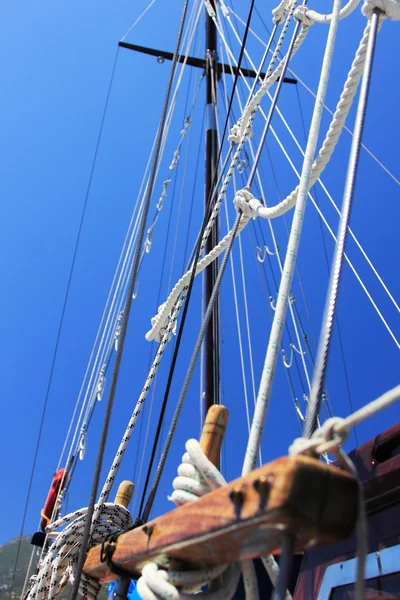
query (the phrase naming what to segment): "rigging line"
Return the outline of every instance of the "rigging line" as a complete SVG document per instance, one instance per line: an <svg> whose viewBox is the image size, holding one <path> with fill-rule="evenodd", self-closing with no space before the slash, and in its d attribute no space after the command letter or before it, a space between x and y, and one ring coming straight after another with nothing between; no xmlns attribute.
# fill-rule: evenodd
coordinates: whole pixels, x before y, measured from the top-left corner
<svg viewBox="0 0 400 600"><path fill-rule="evenodd" d="M272 312L271 306L269 302L269 298L271 295L269 284L265 270L266 269L262 269L257 258L257 250L258 242L253 239L253 233L254 233L257 240L257 232L253 225L253 232L251 228L248 228L248 231L252 246L257 267L258 272L261 282L265 296L270 312ZM291 375L289 369L284 369L287 376L288 382L289 387L295 407L296 407L297 399L295 393ZM298 418L301 432L303 430L302 423L299 417L298 411L296 409L296 414ZM264 279L266 280L268 289L266 289Z"/></svg>
<svg viewBox="0 0 400 600"><path fill-rule="evenodd" d="M201 250L204 248L215 218L216 218L222 198L226 191L232 172L244 143L244 139L238 146L236 150L221 190L219 194L217 195L219 184L233 148L232 145L219 177L217 177L219 163L222 151L222 145L220 148L216 164L216 168L214 177L214 181L217 180L217 184L212 183L209 198L207 202L206 214L210 214L211 215L203 237ZM224 141L235 90L238 78L235 76L235 83L232 90L229 111L225 124L222 139L222 144ZM169 306L167 300L156 321L151 330L146 336L152 336L157 328L159 323L164 315L163 312L165 308ZM242 44L238 65L238 73L243 56L243 46ZM219 30L217 21L214 19L217 29ZM215 197L216 195L215 205L212 206ZM275 73L279 70L280 66L276 68ZM150 337L146 338L149 339L153 339Z"/></svg>
<svg viewBox="0 0 400 600"><path fill-rule="evenodd" d="M365 121L367 104L370 86L374 54L381 12L375 8L370 21L371 25L357 111L355 125L355 130L349 158L343 201L335 251L332 266L323 320L320 336L310 398L306 418L304 437L310 438L316 427L326 373L332 336L332 327L335 316L340 282L343 266L344 253L354 194L354 190L358 165L362 135Z"/></svg>
<svg viewBox="0 0 400 600"><path fill-rule="evenodd" d="M153 5L154 4L156 0L151 0L147 7L144 10L127 31L123 36L120 41L123 42L126 38L127 36L132 30L140 21Z"/></svg>
<svg viewBox="0 0 400 600"><path fill-rule="evenodd" d="M245 311L246 328L249 357L250 368L253 397L254 407L256 403L256 393L254 368L252 348L250 326L249 319L247 294L242 247L241 237L240 235L238 241L241 272L241 276L243 291L243 295ZM226 84L226 77L222 77L222 87L225 104L225 109L227 112L227 102L228 94ZM236 174L233 175L234 188L235 194L237 190L236 181ZM262 68L265 60L264 56L260 66L260 72ZM260 464L262 464L262 459L261 448L260 451ZM228 214L226 211L226 217L228 225L228 229L229 231ZM233 273L233 261L231 257L231 267ZM232 111L233 120L236 121L234 117L233 110Z"/></svg>
<svg viewBox="0 0 400 600"><path fill-rule="evenodd" d="M300 239L305 207L308 193L309 179L320 127L322 113L320 106L324 99L327 88L337 29L339 21L340 0L335 0L333 17L329 29L320 76L318 91L318 100L315 104L307 146L307 154L303 164L299 190L295 206L291 230L284 265L273 322L271 330L258 394L256 409L242 472L247 473L252 470L260 443L271 393L272 384L275 371L289 296ZM294 46L295 36L294 34L288 52L288 58L290 58L290 49ZM299 23L294 30L296 34L300 25Z"/></svg>
<svg viewBox="0 0 400 600"><path fill-rule="evenodd" d="M185 158L184 169L182 179L181 189L179 203L178 213L176 221L175 235L174 240L171 263L169 278L167 289L167 293L169 293L171 289L171 283L176 254L179 229L181 214L182 210L186 179L188 164L189 154L191 147L192 126L189 131L188 136L186 152ZM183 113L186 114L186 111Z"/></svg>
<svg viewBox="0 0 400 600"><path fill-rule="evenodd" d="M98 341L109 303L111 298L112 292L122 260L122 256L125 255L125 248L127 247L129 233L132 225L139 220L134 218L136 214L139 198L141 195L154 147L154 143L145 171L129 225L117 266L113 279L101 320L89 360L74 410L70 426L59 461L57 471L60 467L61 463L71 429L73 420L74 420L88 375L93 357L96 345ZM104 332L101 338L93 369L94 371L98 362L103 365L104 353L100 361L98 360L101 349L110 318L110 312L104 327ZM88 389L83 401L82 409L77 422L77 430L82 417L83 411L88 395ZM111 311L116 298L115 291L110 310ZM93 373L89 379L88 388L91 386ZM116 288L116 292L119 288L120 282L119 278ZM71 445L75 444L76 433ZM125 265L126 257L122 266L122 270ZM96 369L99 370L99 365ZM69 459L68 455L67 464ZM129 251L130 246L128 246Z"/></svg>
<svg viewBox="0 0 400 600"><path fill-rule="evenodd" d="M309 390L311 385L309 376L302 349L302 346L297 327L293 311L291 304L289 304L289 308L298 345L300 349L302 362ZM281 273L282 275L282 266L273 228L271 221L268 221L271 235L274 243L274 246L278 261ZM301 384L304 391L304 387L297 362L297 355L295 359L296 366ZM249 141L250 150L254 161L254 153L251 139ZM257 179L262 193L262 186L260 177L257 170ZM246 56L250 63L251 67L255 70L255 66L246 52ZM242 106L239 93L237 91L239 106L242 111ZM274 279L276 288L278 287L275 278L271 264L270 266ZM291 343L291 338L287 324L285 322L285 326L289 336L289 337ZM260 230L264 240L264 235L261 230L261 226L259 222ZM231 66L229 52L227 58ZM249 88L249 84L245 81L246 86ZM270 264L270 258L268 255L268 260ZM259 144L258 148L260 148Z"/></svg>
<svg viewBox="0 0 400 600"><path fill-rule="evenodd" d="M354 241L381 285L398 312L400 312L400 308L377 270L375 267L356 236L349 226L349 233ZM304 156L304 151L298 141L292 130L283 115L279 109L276 109L281 119L293 140L303 156ZM341 215L341 213L333 198L320 178L317 179L326 195L338 214Z"/></svg>
<svg viewBox="0 0 400 600"><path fill-rule="evenodd" d="M361 146L371 157L391 178L397 185L400 185L400 181L366 145L362 142ZM316 99L316 93L310 89L307 85L290 66L288 70L301 85ZM254 30L250 28L250 32L264 47L266 46L265 42ZM232 9L229 10L244 26L244 20ZM264 27L270 36L270 31L260 16L256 7L256 11ZM335 113L324 103L323 107L326 111L332 115ZM344 129L352 136L354 135L353 131L348 127L344 124Z"/></svg>
<svg viewBox="0 0 400 600"><path fill-rule="evenodd" d="M132 253L135 246L137 227L144 199L143 197L138 217L135 219L135 208L132 215L123 247L112 285L113 286L124 255L124 257L116 288L107 319L104 331L100 344L93 369L85 396L84 403L93 396L90 387L90 385L96 385L100 367L109 362L111 355L114 334L112 330L107 330L108 323L113 321L111 318L114 312L114 318L122 312L124 298L126 294L128 271ZM137 197L137 202L141 195L146 177L154 150L157 134L156 135L152 149L142 181L141 188ZM175 104L171 103L167 118L168 126L164 128L166 131L172 118ZM94 399L92 399L92 406L87 409L84 421L88 419L90 420L94 405ZM175 98L182 79L183 72L185 64L181 68L181 73L177 82L174 97ZM77 406L87 377L89 366L88 366L78 399ZM166 133L163 137L161 156L163 155L166 141ZM193 39L193 34L191 38L188 42L188 47L186 51L187 56ZM83 404L76 431L79 431L79 424L84 406ZM127 241L133 224L133 230L127 246ZM104 347L106 350L101 349L105 335L106 341ZM96 345L101 328L101 324L95 342ZM193 20L195 6L192 11L191 19ZM103 324L106 308L102 318ZM111 291L106 302L109 302ZM108 359L104 358L108 353ZM98 360L101 354L101 361ZM96 377L93 376L96 371Z"/></svg>
<svg viewBox="0 0 400 600"><path fill-rule="evenodd" d="M348 396L351 413L355 412L354 411L352 396L350 386L349 376L346 362L340 324L339 314L337 312L336 319L336 325L338 333L339 345L341 355L346 387ZM329 278L330 270L325 233L323 228L322 219L318 218L324 251L325 261ZM298 88L296 86L296 92L301 120L305 139L306 141L306 132L304 116ZM359 445L356 426L353 430L355 439L356 447L360 446ZM316 186L314 186L314 192L316 203L319 204L318 199ZM285 216L285 224L287 228L286 214ZM297 311L297 306L295 306L295 307ZM312 329L313 337L314 333ZM327 386L325 386L327 392ZM308 307L307 312L308 314Z"/></svg>
<svg viewBox="0 0 400 600"><path fill-rule="evenodd" d="M184 306L180 325L173 351L170 367L160 412L150 457L148 464L145 481L142 492L138 513L143 520L147 521L152 505L152 501L149 508L149 500L144 504L154 462L158 444L162 430L165 413L168 401L176 364L181 342L183 331L185 324L194 281L195 272L195 268L193 268L187 292L185 305ZM196 255L193 265L197 264L200 254L201 240L208 220L205 215L200 234L197 240ZM204 111L202 128L204 125L205 112ZM149 498L152 491L150 489Z"/></svg>
<svg viewBox="0 0 400 600"><path fill-rule="evenodd" d="M345 253L345 259L356 278L360 284L363 290L382 322L391 337L398 348L400 349L400 344L396 337L390 328L388 324L368 290L353 264ZM291 159L273 128L271 126L271 130L277 142L297 177L300 178L299 172L297 170ZM329 224L310 192L307 193L311 201L318 213L321 217L330 234L336 242L336 237Z"/></svg>
<svg viewBox="0 0 400 600"><path fill-rule="evenodd" d="M288 381L289 388L291 392L295 408L296 414L299 420L297 408L298 403L294 393L292 379L288 369L285 369ZM305 389L299 369L297 361L297 354L295 360L296 367L302 389ZM254 405L256 402L256 396L254 380L254 371L252 371L252 375L254 399ZM287 323L284 324L289 338L290 344L292 344L291 335ZM269 262L271 271L275 284L276 289L278 288L273 269L271 263ZM242 106L239 93L237 91L238 100L241 111L242 110ZM269 288L269 285L265 269L265 265L263 265L263 270ZM264 234L260 226L260 231L265 244ZM242 277L244 277L244 272L243 261L242 264ZM239 235L239 247L241 251L241 241ZM268 307L271 309L270 303L267 296ZM251 354L251 343L249 340L249 350ZM301 341L298 341L301 351L302 351ZM257 170L257 176L259 180L259 186L261 183ZM256 256L257 264L260 271L259 263ZM291 312L292 316L292 320L294 320L294 316ZM271 290L270 290L269 296L271 297ZM230 62L229 55L227 60ZM275 247L277 250L277 246L275 242ZM271 232L273 235L273 227ZM248 314L246 314L247 320L248 318ZM248 328L248 336L249 334L249 326ZM244 179L243 174L241 179ZM253 157L254 159L254 154L252 151ZM254 228L254 222L253 224L253 230ZM294 324L296 328L295 321Z"/></svg>
<svg viewBox="0 0 400 600"><path fill-rule="evenodd" d="M146 491L151 474L151 471L157 449L158 441L162 431L163 421L173 375L177 356L179 350L181 338L181 331L183 334L183 330L186 319L185 313L182 318L182 319L178 336L173 348L172 355L171 364L166 387L167 391L164 392L164 398L162 402L155 435L153 442L145 479L144 487L141 498L138 514L141 515ZM166 260L167 249L169 240L169 234L166 238L163 256L163 262L162 277L163 277ZM172 201L171 205L168 224L168 232L171 226L172 214ZM152 394L154 399L156 381L154 381ZM175 178L173 196L175 198L176 184L176 180ZM160 296L159 295L158 301L159 303ZM186 305L188 305L188 301L186 301Z"/></svg>
<svg viewBox="0 0 400 600"><path fill-rule="evenodd" d="M173 59L170 70L157 137L157 141L150 174L144 207L140 225L136 251L133 262L126 304L121 326L120 341L115 361L100 441L91 491L83 534L76 569L76 577L73 584L71 595L71 600L76 600L89 540L96 498L107 437L122 356L133 295L140 256L140 252L144 237L145 230L155 179L168 107L179 50L185 23L189 0L185 0L182 13ZM100 504L105 501L104 497L100 499Z"/></svg>
<svg viewBox="0 0 400 600"><path fill-rule="evenodd" d="M82 210L69 274L56 339L46 392L39 428L28 488L25 504L17 550L10 590L10 599L12 596L13 590L22 541L22 537L25 524L32 486L45 418L58 351L71 285L75 265L89 197L101 139L106 116L119 53L119 47L117 47L110 78L103 111L88 182Z"/></svg>
<svg viewBox="0 0 400 600"><path fill-rule="evenodd" d="M198 356L200 352L206 330L213 311L214 305L217 298L221 282L225 269L241 219L241 212L238 212L235 222L230 234L228 246L227 246L207 308L197 340L185 378L176 408L163 450L145 508L144 509L142 518L146 521L148 519L165 463L181 411L191 380ZM193 268L192 274L195 273Z"/></svg>
<svg viewBox="0 0 400 600"><path fill-rule="evenodd" d="M145 437L145 441L144 445L141 449L141 459L139 471L139 476L136 485L136 489L139 489L144 463L147 445L150 426L150 422L154 401L157 382L157 375L156 375L153 387L152 394ZM172 208L175 191L175 185L171 204L170 215L168 225L168 229L166 235L163 255L163 259L158 296L156 304L156 310L160 303L161 291L167 252L167 246L169 238L169 232L171 220ZM194 96L190 113L191 119L194 119L194 112L199 91L205 76L202 75L198 86L196 86L198 79L198 72L196 72L194 91ZM190 73L183 115L187 115L187 107L192 76L192 69ZM187 160L189 151L191 136L194 129L190 126L187 148L184 172L186 174ZM135 495L135 500L132 509L132 513L134 513L136 505L137 495ZM136 479L136 460L135 467L134 482ZM182 187L180 205L182 201L183 189ZM150 369L151 363L151 357L150 357L148 370ZM205 110L204 108L203 117L203 125ZM170 286L170 282L168 283L168 290ZM138 440L138 449L140 445Z"/></svg>
<svg viewBox="0 0 400 600"><path fill-rule="evenodd" d="M216 163L216 174L218 171L218 167L219 165L228 125L234 97L235 91L237 84L239 76L239 72L242 62L244 54L245 47L247 40L249 30L253 11L255 3L255 0L252 0L248 15L244 34L243 39L241 43L241 47L239 57L237 63L237 70L235 76L230 99L220 145L220 149L218 155ZM215 23L217 27L218 29L217 23Z"/></svg>
<svg viewBox="0 0 400 600"><path fill-rule="evenodd" d="M234 300L236 321L241 368L242 374L243 388L245 403L245 408L248 430L250 434L250 414L248 397L246 371L245 367L240 317L236 282L236 278L232 251L229 259L231 270L233 292ZM230 226L226 196L225 196L224 200L225 216L227 231L228 233L230 230ZM219 139L218 114L216 105L214 102L215 112L215 121L217 124L217 134ZM236 195L237 188L236 183L236 174L233 172L233 178L234 194ZM227 110L227 94L226 87L224 87L224 95L225 107ZM260 464L262 464L262 459L260 454Z"/></svg>
<svg viewBox="0 0 400 600"><path fill-rule="evenodd" d="M363 142L361 146L380 167L386 172L397 185L400 185L400 181L382 162ZM290 68L289 70L296 78L303 87L315 98L315 94ZM355 132L345 125L344 124L344 129L353 137ZM324 109L333 116L334 112L326 105L324 103Z"/></svg>
<svg viewBox="0 0 400 600"><path fill-rule="evenodd" d="M293 312L293 304L294 306L294 311L297 317L310 360L313 367L314 367L314 363L313 354L308 340L308 336L304 327L294 296L293 295L294 300L290 302L289 307ZM310 324L311 330L315 342L315 336L310 313L308 307L308 303L305 294L299 269L296 263L295 270L297 276L306 310ZM271 155L268 144L266 144L267 152L277 192L279 199L281 195ZM327 401L326 406L329 416L333 416L333 410L331 405ZM300 338L296 333L297 344L298 342L302 359L303 361L303 351L302 344L299 342ZM284 222L286 230L289 236L289 228L287 222L286 215L284 215ZM277 244L276 249L276 253L280 256L279 246ZM294 359L297 367L297 353L294 353ZM308 394L311 386L308 379ZM327 399L329 398L328 391L327 389ZM292 343L290 338L289 334L290 343ZM299 373L300 381L301 379L300 375Z"/></svg>

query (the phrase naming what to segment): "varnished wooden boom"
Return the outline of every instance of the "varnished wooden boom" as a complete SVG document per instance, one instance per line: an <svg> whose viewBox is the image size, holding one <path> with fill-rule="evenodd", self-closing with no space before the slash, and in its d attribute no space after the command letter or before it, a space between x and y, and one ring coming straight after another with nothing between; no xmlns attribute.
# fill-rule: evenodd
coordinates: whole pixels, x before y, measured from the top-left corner
<svg viewBox="0 0 400 600"><path fill-rule="evenodd" d="M193 502L177 508L139 528L123 534L119 537L113 557L114 564L131 572L133 577L137 577L144 563L156 559L158 563L168 566L172 560L179 559L188 567L202 568L279 551L283 532L289 531L296 537L296 550L300 550L326 542L346 538L352 531L356 522L358 489L356 480L347 473L308 457L298 456L278 459ZM89 551L84 570L87 574L103 581L115 579L106 565L100 561L100 546Z"/></svg>

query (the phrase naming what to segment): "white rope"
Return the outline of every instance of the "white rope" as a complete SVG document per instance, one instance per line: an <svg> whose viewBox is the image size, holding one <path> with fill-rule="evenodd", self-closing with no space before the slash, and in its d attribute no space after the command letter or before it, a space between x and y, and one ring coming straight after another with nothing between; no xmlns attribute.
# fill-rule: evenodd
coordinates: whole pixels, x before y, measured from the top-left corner
<svg viewBox="0 0 400 600"><path fill-rule="evenodd" d="M289 309L298 346L300 349L300 355L307 383L308 389L311 390L311 384L307 366L305 359L305 352L303 351L302 344L299 333L293 308L291 303L289 303ZM273 242L274 248L273 254L276 255L280 271L282 276L283 270L282 263L275 236L273 225L270 219L268 220L268 224ZM259 172L257 169L256 176L257 180L262 196L265 197L264 190ZM230 19L227 20L237 40L240 42L240 37ZM252 68L256 71L256 68L247 50L245 48L245 56L249 61ZM251 155L254 162L255 154L251 140L249 143ZM239 92L236 88L236 93L240 109L243 111ZM231 71L233 77L233 71L230 59L230 53L227 57L231 70ZM260 111L263 117L267 120L263 110L260 106ZM244 80L245 84L249 90L251 89L245 78ZM256 201L252 206L257 210L258 205ZM235 199L236 197L236 188L235 190ZM250 214L250 216L255 216L254 214ZM269 91L268 95L271 99ZM279 111L278 107L275 108L280 112ZM237 66L236 59L235 62Z"/></svg>
<svg viewBox="0 0 400 600"><path fill-rule="evenodd" d="M285 319L287 305L291 287L296 261L306 202L310 184L310 175L320 127L322 112L322 106L326 93L339 18L340 0L335 0L333 14L326 45L318 90L318 98L315 105L310 129L300 183L298 197L294 215L277 299L277 303L272 326L259 389L256 408L243 466L242 473L247 475L254 467L260 445L275 372Z"/></svg>
<svg viewBox="0 0 400 600"><path fill-rule="evenodd" d="M341 133L343 129L344 123L354 99L362 73L365 60L368 39L370 28L369 22L364 31L363 36L353 62L346 81L338 104L324 141L317 157L311 168L309 187L312 187L317 180L328 163L338 142ZM277 205L272 207L262 207L259 211L259 216L266 218L275 218L284 214L295 205L299 191L299 185L286 198Z"/></svg>
<svg viewBox="0 0 400 600"><path fill-rule="evenodd" d="M28 596L28 600L51 600L57 596L68 582L74 582L76 567L80 546L80 541L83 535L87 510L85 507L58 520L46 529L47 534L54 532L60 527L65 526L52 543L43 561ZM101 543L107 535L122 532L131 525L131 517L129 511L121 505L110 503L105 503L97 507L98 516L91 540L90 548ZM91 600L96 598L101 586L98 581L84 574L81 579L79 592L82 596Z"/></svg>
<svg viewBox="0 0 400 600"><path fill-rule="evenodd" d="M159 307L157 315L151 319L152 324L152 328L146 335L146 339L149 341L158 339L161 331L165 326L168 321L171 310L173 307L182 290L188 285L191 275L191 270L188 270L175 285L170 294L166 302ZM214 248L213 250L197 263L196 271L196 275L200 273L224 251L228 245L231 234L230 231ZM248 223L248 218L243 216L240 223L237 233L238 236Z"/></svg>
<svg viewBox="0 0 400 600"><path fill-rule="evenodd" d="M240 139L216 201L208 223L205 229L201 245L201 251L203 250L207 241L234 170L241 153L245 140L245 138L250 128L262 97L281 74L285 60L284 58L272 74L264 83L264 91L256 100L257 93L253 98L251 102L251 110L246 121L246 125L241 124L242 133ZM166 302L159 307L158 314L151 319L152 329L145 335L148 341L158 339L162 328L168 320L168 316L181 290L192 274L190 269L178 282L171 292ZM196 275L219 256L229 242L229 234L201 261L196 265ZM295 44L292 55L298 50L305 38L307 32L307 28L303 27L300 32ZM226 42L225 37L220 27L218 21L214 18L215 25L226 47L230 50ZM241 232L247 223L246 217L242 217L242 220L238 230L237 235Z"/></svg>
<svg viewBox="0 0 400 600"><path fill-rule="evenodd" d="M306 7L299 7L295 13L295 17L303 22L310 23L330 23L332 19L332 14L321 14L314 10L311 10ZM349 0L347 4L340 10L339 19L341 20L347 17L353 12L360 2L360 0ZM298 9L303 9L300 15L300 10ZM301 20L305 18L305 21Z"/></svg>
<svg viewBox="0 0 400 600"><path fill-rule="evenodd" d="M376 304L357 271L349 259L347 255L344 256L359 283L385 327L399 349L400 345ZM369 265L391 301L400 313L400 308L381 277L351 229L350 233L363 255ZM271 128L272 133L277 141L289 163L299 180L300 176L289 156L272 126ZM275 107L278 113L288 131L304 157L304 152L279 108ZM336 241L335 235L326 220L319 207L310 193L308 194L314 206L319 214L332 237ZM318 178L320 184L340 216L340 211L336 204L321 180ZM271 221L268 218L268 223L273 239L274 237ZM268 118L261 107L260 112L264 119ZM237 38L238 35L229 19L230 25ZM251 62L253 69L255 68L249 56L245 51L247 57ZM375 159L379 163L378 159L366 148L366 149ZM249 90L251 88L245 79L244 81ZM310 388L308 374L306 374L308 385ZM296 324L292 318L294 327L296 332ZM260 190L262 191L262 187L259 180ZM317 96L309 90L315 98ZM280 263L280 268L282 273L282 267ZM382 165L386 171L388 170ZM394 178L390 172L388 173ZM268 96L271 97L268 91ZM251 214L254 218L254 213ZM306 369L305 363L303 366ZM290 305L291 313L292 309ZM302 362L305 362L303 358ZM298 340L298 335L296 334Z"/></svg>
<svg viewBox="0 0 400 600"><path fill-rule="evenodd" d="M398 348L400 349L400 343L394 334L367 288L353 264L345 252L345 259L360 285L386 329ZM309 191L308 195L324 224L336 243L336 236L326 219L319 206ZM275 138L283 152L290 165L298 178L300 179L300 175L293 163L291 159L273 128L271 126L271 130Z"/></svg>
<svg viewBox="0 0 400 600"><path fill-rule="evenodd" d="M355 426L400 400L400 384L344 419L336 417L329 419L318 429L314 433L310 439L298 438L289 449L289 454L294 455L300 453L305 453L314 452L318 454L329 452L339 447L346 441L350 428Z"/></svg>
<svg viewBox="0 0 400 600"><path fill-rule="evenodd" d="M344 419L336 417L329 419L313 433L310 439L301 438L295 439L289 450L289 455L294 456L300 454L315 456L327 452L333 453L348 471L357 479L359 487L359 512L357 520L357 550L358 554L356 588L356 600L364 600L365 596L364 574L367 549L367 537L366 516L362 484L359 479L354 465L342 448L349 435L350 428L373 416L400 400L400 384Z"/></svg>
<svg viewBox="0 0 400 600"><path fill-rule="evenodd" d="M351 228L349 226L348 230L350 235L353 239L371 269L390 300L398 312L400 312L400 308L392 294L361 244ZM296 145L303 157L304 157L304 151L294 133L282 113L278 106L276 108L277 112L286 128ZM340 216L341 214L340 210L322 180L318 177L318 181L338 215ZM296 175L299 177L297 171L295 171ZM275 131L274 136L276 137Z"/></svg>
<svg viewBox="0 0 400 600"><path fill-rule="evenodd" d="M363 14L370 19L372 16L374 10L378 9L383 12L386 17L392 20L396 21L400 20L400 5L397 1L393 0L365 0L362 9Z"/></svg>
<svg viewBox="0 0 400 600"><path fill-rule="evenodd" d="M143 567L142 575L137 584L138 591L143 600L158 600L170 598L177 600L187 600L193 597L186 592L196 593L196 597L200 596L209 600L229 600L233 595L236 589L240 573L239 565L233 564L228 567L225 565L193 571L166 571L159 569L156 563L149 562ZM227 484L225 480L217 468L211 463L202 450L197 440L191 439L186 442L186 452L182 458L182 462L178 469L178 475L173 482L174 491L169 499L179 506L185 503L194 501L210 491ZM223 578L216 589L200 591L200 588L219 577ZM179 590L174 586L179 586Z"/></svg>
<svg viewBox="0 0 400 600"><path fill-rule="evenodd" d="M268 71L262 84L251 100L247 104L242 115L238 121L235 130L236 137L231 139L244 139L247 133L250 128L256 112L260 104L263 97L280 76L284 66L286 55L285 56L270 76L268 75ZM293 47L291 59L293 58L303 43L308 33L309 27L303 25Z"/></svg>

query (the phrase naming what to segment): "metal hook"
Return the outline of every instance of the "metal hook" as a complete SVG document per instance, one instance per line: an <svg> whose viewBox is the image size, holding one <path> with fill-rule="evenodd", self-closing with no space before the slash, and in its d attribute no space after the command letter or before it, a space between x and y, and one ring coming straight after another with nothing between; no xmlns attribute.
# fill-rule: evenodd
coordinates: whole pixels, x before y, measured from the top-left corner
<svg viewBox="0 0 400 600"><path fill-rule="evenodd" d="M264 246L264 251L263 253L263 249L259 246L256 247L257 251L257 260L261 263L263 263L265 261L266 255L265 251L265 247Z"/></svg>
<svg viewBox="0 0 400 600"><path fill-rule="evenodd" d="M85 456L86 446L86 433L82 428L81 433L81 435L79 441L79 459L82 460L83 460Z"/></svg>
<svg viewBox="0 0 400 600"><path fill-rule="evenodd" d="M267 245L264 246L264 247L267 254L271 255L269 256L273 256L277 255L278 251L279 251L279 247L277 245L277 251L271 251Z"/></svg>
<svg viewBox="0 0 400 600"><path fill-rule="evenodd" d="M176 166L178 162L180 157L179 150L176 150L174 153L172 161L170 167L169 165L169 170L171 170L172 171Z"/></svg>
<svg viewBox="0 0 400 600"><path fill-rule="evenodd" d="M121 311L117 318L117 325L114 336L114 346L116 353L118 350L119 343L119 338L121 331L121 322L123 315L123 311Z"/></svg>
<svg viewBox="0 0 400 600"><path fill-rule="evenodd" d="M106 383L105 373L106 369L106 365L102 365L104 366L100 369L98 382L96 388L96 393L95 391L97 401L101 401Z"/></svg>
<svg viewBox="0 0 400 600"><path fill-rule="evenodd" d="M288 363L287 358L287 356L285 351L282 347L282 358L284 366L288 369L291 368L293 359L293 349L291 349L290 359Z"/></svg>
<svg viewBox="0 0 400 600"><path fill-rule="evenodd" d="M145 253L149 253L151 249L153 240L152 231L152 225L147 231L147 236L144 243L144 249Z"/></svg>
<svg viewBox="0 0 400 600"><path fill-rule="evenodd" d="M270 302L270 306L275 312L276 308L276 304L274 299L271 295L269 298Z"/></svg>

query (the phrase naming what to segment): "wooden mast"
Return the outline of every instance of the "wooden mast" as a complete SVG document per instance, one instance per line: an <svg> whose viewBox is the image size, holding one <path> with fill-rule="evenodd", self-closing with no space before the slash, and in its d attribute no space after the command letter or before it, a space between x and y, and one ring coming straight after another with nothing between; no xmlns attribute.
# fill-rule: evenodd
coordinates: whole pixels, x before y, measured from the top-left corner
<svg viewBox="0 0 400 600"><path fill-rule="evenodd" d="M206 67L206 127L205 184L205 209L206 217L216 180L217 158L218 139L216 126L217 74L217 40L215 23L207 12L206 17L206 55L205 59ZM217 298L214 308L205 336L204 349L204 415L213 404L219 404L220 400L219 393L220 385L219 352L220 348L219 341L219 303ZM204 271L204 312L208 304L216 281L218 267L218 260L214 260ZM218 243L218 218L217 216L206 244L207 255ZM211 7L215 10L215 0L210 0Z"/></svg>

